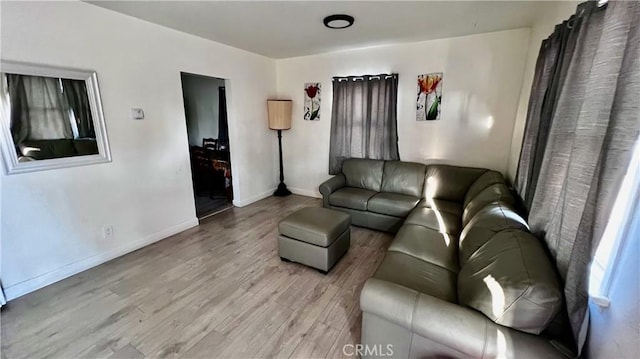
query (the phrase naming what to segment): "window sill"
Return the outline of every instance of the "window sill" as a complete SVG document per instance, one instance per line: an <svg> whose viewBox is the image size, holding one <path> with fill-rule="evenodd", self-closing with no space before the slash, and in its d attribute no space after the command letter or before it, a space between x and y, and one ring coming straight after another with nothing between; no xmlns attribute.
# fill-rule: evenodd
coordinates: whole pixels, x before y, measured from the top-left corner
<svg viewBox="0 0 640 359"><path fill-rule="evenodd" d="M591 301L599 307L602 308L606 308L610 306L611 302L609 298L604 296L601 296L589 295Z"/></svg>

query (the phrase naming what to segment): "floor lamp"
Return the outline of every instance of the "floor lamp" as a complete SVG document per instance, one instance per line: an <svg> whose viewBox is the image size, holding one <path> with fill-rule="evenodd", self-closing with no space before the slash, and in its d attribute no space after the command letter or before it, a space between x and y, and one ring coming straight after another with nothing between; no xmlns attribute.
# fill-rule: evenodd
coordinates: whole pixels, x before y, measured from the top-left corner
<svg viewBox="0 0 640 359"><path fill-rule="evenodd" d="M277 189L274 193L274 196L278 196L282 197L290 195L291 193L287 188L284 182L282 150L282 130L287 130L291 128L291 124L292 100L267 100L268 112L269 128L278 131L279 154L280 174L280 182Z"/></svg>

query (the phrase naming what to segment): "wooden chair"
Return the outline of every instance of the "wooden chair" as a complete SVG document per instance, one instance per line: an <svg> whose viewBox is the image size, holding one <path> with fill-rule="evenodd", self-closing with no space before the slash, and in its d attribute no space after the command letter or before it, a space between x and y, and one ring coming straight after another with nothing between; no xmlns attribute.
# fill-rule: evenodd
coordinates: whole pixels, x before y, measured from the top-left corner
<svg viewBox="0 0 640 359"><path fill-rule="evenodd" d="M203 142L202 147L206 150L214 150L214 151L218 149L218 140L213 138L203 138Z"/></svg>

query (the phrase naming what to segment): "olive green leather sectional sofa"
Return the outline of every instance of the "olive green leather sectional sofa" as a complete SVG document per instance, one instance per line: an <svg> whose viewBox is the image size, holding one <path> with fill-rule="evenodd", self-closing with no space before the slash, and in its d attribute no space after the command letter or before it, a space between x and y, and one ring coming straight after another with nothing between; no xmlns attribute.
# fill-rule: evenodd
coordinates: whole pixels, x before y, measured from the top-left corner
<svg viewBox="0 0 640 359"><path fill-rule="evenodd" d="M372 278L368 279L361 292L360 303L363 312L361 341L365 357L388 356L390 347L395 358L453 357L458 358L492 358L496 357L539 358L563 357L548 327L564 308L562 290L556 272L541 241L529 233L527 224L514 208L516 201L499 172L484 169L392 161L349 159L344 162L342 173L328 180L320 186L324 207L349 213L354 225L396 233L384 259Z"/></svg>

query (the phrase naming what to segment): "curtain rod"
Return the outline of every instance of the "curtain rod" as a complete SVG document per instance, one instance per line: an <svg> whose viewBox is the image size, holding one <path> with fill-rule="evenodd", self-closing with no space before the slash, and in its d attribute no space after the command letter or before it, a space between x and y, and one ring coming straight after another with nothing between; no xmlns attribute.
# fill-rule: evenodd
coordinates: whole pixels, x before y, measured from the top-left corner
<svg viewBox="0 0 640 359"><path fill-rule="evenodd" d="M396 78L398 76L397 72L392 74L388 74L370 75L353 76L341 77L334 77L333 76L332 81L336 81L337 80L339 82L353 80L351 81L363 80L368 79L366 80L380 79L384 76L384 79L392 78Z"/></svg>

